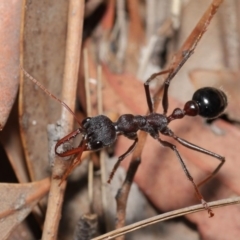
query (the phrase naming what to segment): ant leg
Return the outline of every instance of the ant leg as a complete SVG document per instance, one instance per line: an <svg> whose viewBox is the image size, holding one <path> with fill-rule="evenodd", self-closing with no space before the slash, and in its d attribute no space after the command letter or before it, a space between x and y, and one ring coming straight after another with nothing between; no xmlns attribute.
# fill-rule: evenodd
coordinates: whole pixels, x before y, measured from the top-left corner
<svg viewBox="0 0 240 240"><path fill-rule="evenodd" d="M74 149L73 148L74 152L75 153L69 154L67 156L75 154L72 158L69 159L73 161L71 162L70 166L67 169L64 174L61 178L61 180L59 184L59 187L62 183L62 182L66 180L66 179L70 174L81 162L81 157L84 150L85 152L86 147L85 145L85 141L81 141L78 147ZM72 150L68 151L69 152ZM60 156L59 153L58 155ZM64 153L63 154L64 156Z"/></svg>
<svg viewBox="0 0 240 240"><path fill-rule="evenodd" d="M85 152L86 148L86 142L83 134L83 138L78 146L78 147L68 150L64 152L60 153L57 152L58 147L68 141L74 138L79 134L82 133L82 129L80 128L70 133L66 136L59 140L55 146L55 154L61 157L65 157L73 155L70 159L67 159L71 161L71 162L69 166L62 177L60 182L59 185L59 187L62 183L68 176L76 166L80 164L81 160L81 156L84 150Z"/></svg>
<svg viewBox="0 0 240 240"><path fill-rule="evenodd" d="M167 69L169 70L166 70L153 74L148 78L144 84L145 91L146 95L147 102L150 114L151 113L153 113L153 104L151 98L150 89L149 91L149 86L150 82L156 78L157 76L172 72L172 69ZM166 88L166 85L163 87ZM164 91L165 93L165 88ZM168 86L167 87L168 89ZM167 93L167 90L166 91Z"/></svg>
<svg viewBox="0 0 240 240"><path fill-rule="evenodd" d="M210 175L200 182L197 186L201 186L202 185L214 177L214 176L221 168L225 162L225 158L224 157L219 155L215 153L200 147L193 144L189 142L174 135L170 137L172 137L176 140L181 144L186 147L192 149L192 150L200 152L213 157L221 161L220 162L218 165Z"/></svg>
<svg viewBox="0 0 240 240"><path fill-rule="evenodd" d="M71 173L73 170L74 169L81 163L81 158L82 152L80 152L74 156L71 160L72 160L72 162L65 172L64 173L62 177L61 178L61 182L60 180L59 186L64 182ZM76 159L75 161L73 160Z"/></svg>
<svg viewBox="0 0 240 240"><path fill-rule="evenodd" d="M109 178L107 182L110 184L111 181L115 173L121 162L122 161L130 154L131 154L136 146L137 142L138 142L138 138L136 137L133 143L125 153L119 157L117 162L115 164L110 174Z"/></svg>
<svg viewBox="0 0 240 240"><path fill-rule="evenodd" d="M196 194L198 198L201 202L203 206L208 212L210 217L214 216L214 215L211 208L209 207L207 203L204 199L197 186L194 181L192 176L190 174L182 158L175 145L172 144L166 141L164 141L159 138L157 139L163 146L171 148L175 153L187 177L192 183L195 190Z"/></svg>
<svg viewBox="0 0 240 240"><path fill-rule="evenodd" d="M86 150L86 146L82 146L80 147L74 148L70 150L68 150L62 153L55 153L60 157L65 157L70 156L76 154L80 152L82 152Z"/></svg>

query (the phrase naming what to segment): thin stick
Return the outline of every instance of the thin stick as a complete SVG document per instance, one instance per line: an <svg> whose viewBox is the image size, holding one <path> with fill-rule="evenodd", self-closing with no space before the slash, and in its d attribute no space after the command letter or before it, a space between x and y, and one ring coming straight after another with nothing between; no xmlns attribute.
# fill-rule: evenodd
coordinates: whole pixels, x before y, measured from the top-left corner
<svg viewBox="0 0 240 240"><path fill-rule="evenodd" d="M102 149L100 153L100 163L101 169L100 167L101 173L101 191L102 203L103 213L103 217L105 221L106 231L110 230L109 224L109 220L108 215L109 217L108 210L107 191L107 187L106 182L107 184L106 171L106 163L105 159L107 158L106 150L104 149ZM101 65L98 65L97 68L97 101L98 101L97 105L98 111L98 115L99 115L103 114L102 87L102 69Z"/></svg>
<svg viewBox="0 0 240 240"><path fill-rule="evenodd" d="M88 195L89 203L90 213L91 213L95 212L92 210L94 209L93 206L93 180L94 182L93 167L94 169L92 158L91 159L92 154L90 154L90 157L88 159Z"/></svg>
<svg viewBox="0 0 240 240"><path fill-rule="evenodd" d="M97 68L97 96L98 102L97 106L98 110L98 115L101 115L103 112L102 94L102 70L101 65L98 65Z"/></svg>
<svg viewBox="0 0 240 240"><path fill-rule="evenodd" d="M87 116L92 117L92 107L90 93L90 85L89 78L90 80L89 68L88 53L88 49L86 48L85 47L83 51L84 59L84 81L85 85L86 101L86 108ZM93 213L93 171L93 167L94 169L92 158L91 159L92 155L91 152L88 159L88 194L90 210L90 213Z"/></svg>
<svg viewBox="0 0 240 240"><path fill-rule="evenodd" d="M84 72L85 84L86 100L87 116L92 117L92 107L90 97L90 93L89 74L88 56L88 51L85 47L83 51L84 57Z"/></svg>
<svg viewBox="0 0 240 240"><path fill-rule="evenodd" d="M116 4L117 10L117 19L119 30L119 36L118 40L119 48L117 52L116 56L119 62L119 66L121 70L122 67L122 64L124 59L127 45L127 34L126 23L125 4L126 4L125 0L117 0Z"/></svg>
<svg viewBox="0 0 240 240"><path fill-rule="evenodd" d="M67 103L70 109L75 109L75 97L78 75L81 52L82 29L84 16L84 0L69 0L68 24L67 39L66 47L65 64L63 81L62 96L63 102ZM43 230L42 240L54 240L58 238L58 229L59 223L61 216L61 212L64 193L66 185L66 181L59 186L61 179L55 177L58 176L62 176L68 167L69 163L64 161L58 157L56 157L54 166L53 171L50 191L48 201L48 205L45 222ZM73 127L73 118L65 108L63 107L61 116L62 130L62 134L63 136L72 131Z"/></svg>
<svg viewBox="0 0 240 240"><path fill-rule="evenodd" d="M180 216L184 216L188 214L194 213L196 212L205 211L205 209L202 204L198 204L190 207L183 208L155 216L133 224L123 227L120 229L115 230L108 233L92 239L93 240L114 239L125 234L142 228L156 223L175 218ZM209 202L209 206L212 208L216 208L233 205L240 204L240 197L236 197L234 198L230 198L216 201L212 202Z"/></svg>

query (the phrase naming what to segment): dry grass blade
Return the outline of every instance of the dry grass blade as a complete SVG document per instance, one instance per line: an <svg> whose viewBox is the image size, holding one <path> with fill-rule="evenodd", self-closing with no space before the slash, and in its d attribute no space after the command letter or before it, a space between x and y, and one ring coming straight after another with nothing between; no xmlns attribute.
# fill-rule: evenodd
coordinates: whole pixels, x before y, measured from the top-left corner
<svg viewBox="0 0 240 240"><path fill-rule="evenodd" d="M85 82L84 80L85 85L86 101L87 116L91 117L93 115L92 112L91 96L90 91L90 82L89 65L88 54L88 50L86 47L83 51L84 60L83 58L84 64L84 74ZM93 187L94 169L93 162L91 158L92 156L91 152L89 155L88 162L88 194L89 200L90 212L93 212Z"/></svg>
<svg viewBox="0 0 240 240"><path fill-rule="evenodd" d="M219 11L223 14L221 14L221 20L223 32L223 41L225 45L225 55L224 59L226 66L227 67L237 71L238 70L240 65L239 54L240 47L239 44L239 32L238 30L239 26L238 21L239 23L238 14L239 9L238 6L238 1L234 0L229 0L224 2L222 10L224 10L225 11ZM225 18L226 15L231 17Z"/></svg>
<svg viewBox="0 0 240 240"><path fill-rule="evenodd" d="M106 181L107 183L106 168L106 163L107 155L105 150L103 148L100 153L100 163L101 169L100 167L101 173L101 196L103 212L103 218L104 218L107 231L110 229L109 224L109 217L107 212L108 206L107 192L107 188ZM103 114L103 109L102 90L102 69L101 65L98 65L97 68L97 102L98 113L99 115Z"/></svg>
<svg viewBox="0 0 240 240"><path fill-rule="evenodd" d="M127 233L131 232L143 227L163 221L167 220L188 214L189 214L201 211L206 211L200 203L199 205L195 205L193 206L180 209L162 214L136 223L130 225L113 231L95 238L91 240L101 240L106 239L110 240L123 235ZM236 197L234 198L230 198L212 202L208 203L211 208L216 208L233 205L240 204L240 197Z"/></svg>

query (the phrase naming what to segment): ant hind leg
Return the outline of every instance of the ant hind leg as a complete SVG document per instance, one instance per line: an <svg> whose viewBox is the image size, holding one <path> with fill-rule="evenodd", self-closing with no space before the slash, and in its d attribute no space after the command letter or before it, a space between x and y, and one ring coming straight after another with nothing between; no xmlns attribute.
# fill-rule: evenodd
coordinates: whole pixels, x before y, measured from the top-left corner
<svg viewBox="0 0 240 240"><path fill-rule="evenodd" d="M194 181L193 178L187 168L180 154L175 145L172 144L166 141L164 141L159 138L157 139L163 146L171 148L175 153L186 175L189 180L192 184L195 190L196 194L198 198L201 202L203 206L208 212L210 217L214 216L214 213L213 213L211 208L209 207L207 203L204 199L198 188L198 187Z"/></svg>
<svg viewBox="0 0 240 240"><path fill-rule="evenodd" d="M196 185L198 186L198 187L202 185L214 177L218 172L221 168L225 162L225 158L224 157L219 155L215 153L200 147L189 142L185 140L174 135L172 137L176 140L182 145L188 148L210 156L215 158L220 161L220 162L214 170L214 171L209 174L206 178Z"/></svg>

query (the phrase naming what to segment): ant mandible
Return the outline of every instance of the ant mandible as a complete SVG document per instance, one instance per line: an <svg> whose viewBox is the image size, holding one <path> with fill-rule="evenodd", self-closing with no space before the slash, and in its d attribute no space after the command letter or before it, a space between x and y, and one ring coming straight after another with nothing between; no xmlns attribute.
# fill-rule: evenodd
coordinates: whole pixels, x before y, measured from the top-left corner
<svg viewBox="0 0 240 240"><path fill-rule="evenodd" d="M76 119L80 126L78 129L72 132L58 141L55 147L55 152L58 156L63 157L78 155L77 159L67 170L62 179L63 182L70 173L80 162L80 158L83 151L96 151L112 145L116 140L118 135L122 135L134 141L126 152L119 157L109 177L109 184L121 162L125 158L134 150L138 141L137 132L140 130L148 133L162 145L169 148L174 151L187 177L192 183L198 198L211 217L214 215L212 211L197 188L214 176L221 168L225 161L224 157L193 144L175 135L173 131L167 125L174 120L183 118L185 116L201 116L205 118L216 118L224 111L227 105L227 98L224 92L218 89L211 87L205 87L197 90L193 95L192 100L186 102L183 109L177 108L173 110L172 114L167 117L168 105L168 90L171 80L176 73L172 70L163 71L152 75L144 84L147 102L150 113L144 116L128 114L121 115L117 121L113 123L106 115L99 115L95 117L87 117L81 123L77 120L76 116L70 108L62 101L52 94L35 79L22 68L25 75L36 84L45 92L64 106ZM175 145L169 142L161 140L159 133L172 138L184 146L191 149L209 155L221 161L213 172L205 179L197 185L194 181L185 164L180 154ZM162 104L163 110L163 114L154 112L153 104L151 98L149 87L150 82L158 76L167 73L169 74L164 82L164 90ZM59 153L57 150L60 146L65 143L76 137L79 133L83 136L78 147Z"/></svg>

